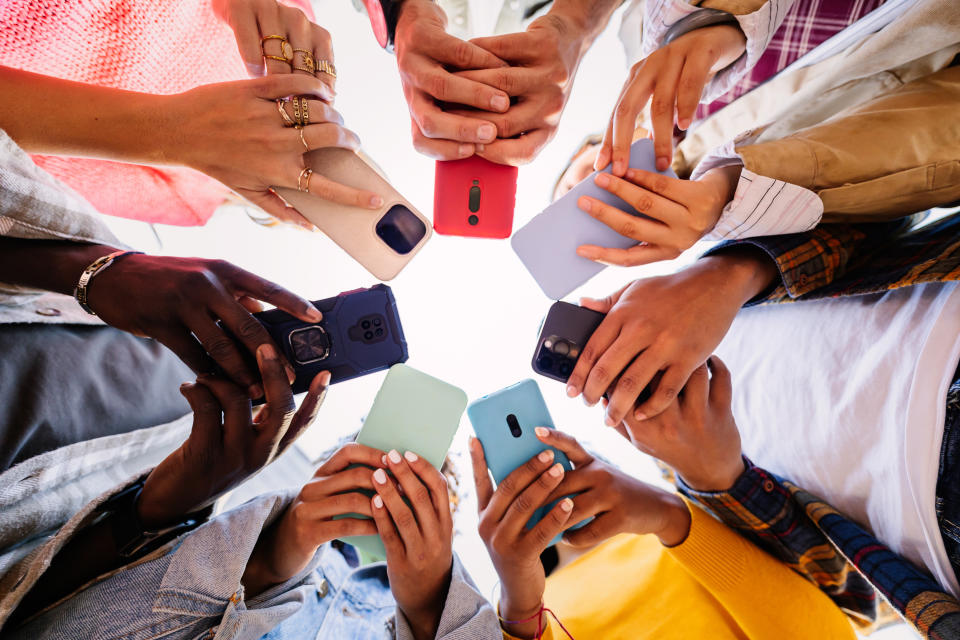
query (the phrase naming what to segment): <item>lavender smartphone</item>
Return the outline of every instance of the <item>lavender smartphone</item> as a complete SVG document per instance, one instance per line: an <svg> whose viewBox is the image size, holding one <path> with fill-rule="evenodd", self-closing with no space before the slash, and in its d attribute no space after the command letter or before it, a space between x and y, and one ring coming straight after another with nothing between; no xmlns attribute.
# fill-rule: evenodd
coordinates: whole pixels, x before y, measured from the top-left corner
<svg viewBox="0 0 960 640"><path fill-rule="evenodd" d="M562 299L604 269L605 265L581 257L576 254L577 247L586 244L625 249L638 244L635 240L622 236L608 226L592 217L577 206L578 197L586 195L628 212L634 212L633 207L594 183L595 171L562 197L554 202L515 233L511 241L513 249L547 296L554 300ZM629 166L674 177L672 170L662 172L656 171L653 141L642 139L632 143ZM610 173L610 166L603 172Z"/></svg>

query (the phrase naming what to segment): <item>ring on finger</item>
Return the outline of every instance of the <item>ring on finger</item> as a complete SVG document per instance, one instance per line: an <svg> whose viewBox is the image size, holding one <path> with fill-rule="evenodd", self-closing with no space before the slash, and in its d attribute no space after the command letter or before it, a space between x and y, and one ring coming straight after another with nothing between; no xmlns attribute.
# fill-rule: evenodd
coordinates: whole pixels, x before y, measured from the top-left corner
<svg viewBox="0 0 960 640"><path fill-rule="evenodd" d="M298 70L307 72L311 74L315 74L317 68L316 65L316 61L311 51L298 48L293 48L294 59L292 63L292 68ZM297 53L301 54L300 66L299 67L296 58Z"/></svg>
<svg viewBox="0 0 960 640"><path fill-rule="evenodd" d="M293 118L296 126L298 127L302 126L301 112L300 107L300 103L298 99L298 96L294 96L291 101L293 106Z"/></svg>
<svg viewBox="0 0 960 640"><path fill-rule="evenodd" d="M310 151L310 148L306 140L305 141L304 128L302 127L297 127L297 128L299 132L300 138L303 145L307 151Z"/></svg>
<svg viewBox="0 0 960 640"><path fill-rule="evenodd" d="M310 124L309 110L307 97L303 96L299 96L300 101L301 123L302 126L306 126Z"/></svg>
<svg viewBox="0 0 960 640"><path fill-rule="evenodd" d="M336 80L337 76L335 65L330 61L325 59L323 60L316 61L315 65L317 71L328 74Z"/></svg>
<svg viewBox="0 0 960 640"><path fill-rule="evenodd" d="M298 179L298 183L297 187L300 192L309 192L309 185L313 172L313 170L309 168L304 168L300 173Z"/></svg>
<svg viewBox="0 0 960 640"><path fill-rule="evenodd" d="M293 47L284 36L276 35L269 35L261 38L261 48L262 54L265 59L270 59L279 61L291 65L293 58ZM280 43L280 56L268 54L265 49L265 45L268 40L278 40Z"/></svg>
<svg viewBox="0 0 960 640"><path fill-rule="evenodd" d="M283 120L285 127L292 127L296 124L292 118L289 115L284 107L284 99L277 99L276 101L279 112Z"/></svg>

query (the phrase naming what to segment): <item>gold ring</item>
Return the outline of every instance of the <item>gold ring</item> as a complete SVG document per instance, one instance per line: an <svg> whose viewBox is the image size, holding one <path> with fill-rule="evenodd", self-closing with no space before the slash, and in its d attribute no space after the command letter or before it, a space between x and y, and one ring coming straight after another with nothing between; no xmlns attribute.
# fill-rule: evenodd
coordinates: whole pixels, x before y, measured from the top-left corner
<svg viewBox="0 0 960 640"><path fill-rule="evenodd" d="M284 36L274 35L269 35L261 38L261 49L263 57L266 59L276 60L287 64L291 64L293 59L293 48ZM275 39L280 42L281 52L280 56L265 53L265 47L266 41Z"/></svg>
<svg viewBox="0 0 960 640"><path fill-rule="evenodd" d="M297 128L299 132L300 138L303 145L307 151L310 151L310 147L305 139L304 132L304 128L302 127L297 127Z"/></svg>
<svg viewBox="0 0 960 640"><path fill-rule="evenodd" d="M304 168L301 172L298 178L298 187L297 187L300 192L308 192L310 179L313 173L312 169L308 168Z"/></svg>
<svg viewBox="0 0 960 640"><path fill-rule="evenodd" d="M316 62L316 70L325 73L331 76L336 80L337 76L336 69L333 63L327 60L320 60Z"/></svg>
<svg viewBox="0 0 960 640"><path fill-rule="evenodd" d="M289 115L286 111L284 107L284 99L277 99L276 101L279 113L283 119L285 127L291 127L295 125L295 122L291 119Z"/></svg>
<svg viewBox="0 0 960 640"><path fill-rule="evenodd" d="M310 124L308 101L305 96L300 96L301 106L301 111L302 125L306 126Z"/></svg>
<svg viewBox="0 0 960 640"><path fill-rule="evenodd" d="M293 110L295 126L302 126L301 113L300 108L300 104L297 96L294 96L292 99Z"/></svg>
<svg viewBox="0 0 960 640"><path fill-rule="evenodd" d="M302 54L302 66L297 66L297 64L292 64L292 68L314 74L316 70L316 62L311 51L298 48L293 48L294 56L295 59L297 52Z"/></svg>

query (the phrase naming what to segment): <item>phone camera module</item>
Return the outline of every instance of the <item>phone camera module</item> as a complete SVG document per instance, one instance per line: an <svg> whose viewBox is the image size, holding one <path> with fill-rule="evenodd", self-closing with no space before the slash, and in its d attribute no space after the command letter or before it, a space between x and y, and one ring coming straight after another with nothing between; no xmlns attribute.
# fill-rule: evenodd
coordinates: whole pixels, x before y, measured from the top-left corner
<svg viewBox="0 0 960 640"><path fill-rule="evenodd" d="M517 417L513 414L509 414L506 418L507 425L513 437L518 438L522 436L522 430Z"/></svg>
<svg viewBox="0 0 960 640"><path fill-rule="evenodd" d="M298 364L304 365L324 360L329 356L331 344L330 337L322 327L314 325L293 331L289 334L288 338L293 356Z"/></svg>

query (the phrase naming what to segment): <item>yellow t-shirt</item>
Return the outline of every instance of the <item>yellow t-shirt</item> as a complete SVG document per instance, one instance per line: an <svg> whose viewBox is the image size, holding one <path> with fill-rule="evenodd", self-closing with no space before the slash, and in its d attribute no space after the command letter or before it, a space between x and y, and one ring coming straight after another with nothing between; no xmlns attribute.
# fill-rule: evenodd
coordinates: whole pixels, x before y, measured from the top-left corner
<svg viewBox="0 0 960 640"><path fill-rule="evenodd" d="M840 609L818 588L697 507L688 503L692 518L690 534L680 546L665 549L654 535L619 534L555 572L547 579L544 601L576 640L692 640L748 639L753 640L855 640L854 629ZM552 617L543 639L563 640L568 637ZM504 638L514 638L504 631Z"/></svg>

